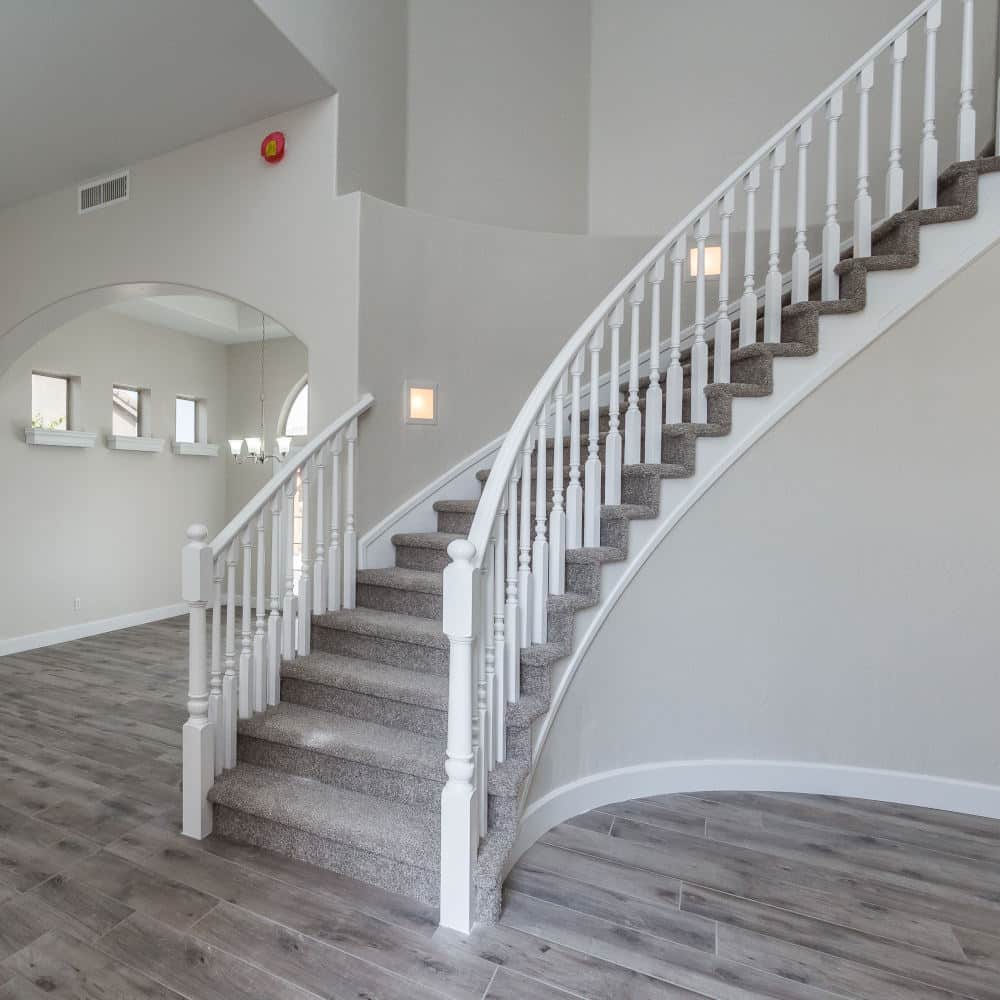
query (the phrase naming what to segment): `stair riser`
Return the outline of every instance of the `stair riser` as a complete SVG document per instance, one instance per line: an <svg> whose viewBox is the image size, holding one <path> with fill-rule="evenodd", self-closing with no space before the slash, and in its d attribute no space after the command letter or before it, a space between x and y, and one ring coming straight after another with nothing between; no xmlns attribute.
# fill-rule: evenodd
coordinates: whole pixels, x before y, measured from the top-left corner
<svg viewBox="0 0 1000 1000"><path fill-rule="evenodd" d="M600 565L588 563L567 563L566 568L566 589L595 599L599 597L600 583Z"/></svg>
<svg viewBox="0 0 1000 1000"><path fill-rule="evenodd" d="M440 571L446 568L451 561L446 550L409 546L395 546L395 565L399 568Z"/></svg>
<svg viewBox="0 0 1000 1000"><path fill-rule="evenodd" d="M358 607L394 612L411 615L432 620L441 620L443 608L443 595L414 591L402 590L397 588L358 584L356 602Z"/></svg>
<svg viewBox="0 0 1000 1000"><path fill-rule="evenodd" d="M228 839L270 850L368 883L375 886L433 905L438 903L440 878L437 870L419 868L277 823L223 807L214 806L213 833Z"/></svg>
<svg viewBox="0 0 1000 1000"><path fill-rule="evenodd" d="M312 649L382 663L402 668L440 674L448 674L448 647L425 646L421 644L365 635L353 632L314 625L312 632Z"/></svg>
<svg viewBox="0 0 1000 1000"><path fill-rule="evenodd" d="M450 512L437 512L437 531L443 533L467 535L471 527L474 516L472 513Z"/></svg>

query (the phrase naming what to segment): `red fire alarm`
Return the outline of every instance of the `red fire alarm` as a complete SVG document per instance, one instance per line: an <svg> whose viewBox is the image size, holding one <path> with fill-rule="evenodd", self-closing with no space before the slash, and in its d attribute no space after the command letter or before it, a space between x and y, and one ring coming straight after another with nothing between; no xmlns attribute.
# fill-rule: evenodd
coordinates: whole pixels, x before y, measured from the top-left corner
<svg viewBox="0 0 1000 1000"><path fill-rule="evenodd" d="M277 131L269 134L265 137L261 144L260 151L261 155L266 162L270 164L275 164L279 162L283 159L285 152L285 137L283 132Z"/></svg>

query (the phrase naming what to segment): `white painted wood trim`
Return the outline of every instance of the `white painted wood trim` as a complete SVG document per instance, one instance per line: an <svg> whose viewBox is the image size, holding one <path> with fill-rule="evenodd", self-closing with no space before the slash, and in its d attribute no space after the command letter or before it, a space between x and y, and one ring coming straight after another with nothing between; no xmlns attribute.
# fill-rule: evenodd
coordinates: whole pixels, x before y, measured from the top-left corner
<svg viewBox="0 0 1000 1000"><path fill-rule="evenodd" d="M172 445L173 454L181 456L210 457L218 457L219 451L219 445L214 444L187 442L180 442L174 441Z"/></svg>
<svg viewBox="0 0 1000 1000"><path fill-rule="evenodd" d="M158 453L163 451L164 439L145 437L136 437L117 435L107 435L106 440L107 448L111 450L135 452Z"/></svg>
<svg viewBox="0 0 1000 1000"><path fill-rule="evenodd" d="M110 618L91 621L41 632L0 639L0 657L29 650L62 643L187 614L189 609L187 603L181 602L176 604L133 612Z"/></svg>
<svg viewBox="0 0 1000 1000"><path fill-rule="evenodd" d="M558 787L530 806L522 817L519 833L507 865L508 872L531 846L552 827L582 813L611 803L655 795L729 790L821 794L884 801L1000 819L1000 786L954 779L949 777L862 767L795 761L730 759L703 759L656 762L603 772Z"/></svg>
<svg viewBox="0 0 1000 1000"><path fill-rule="evenodd" d="M54 446L84 448L92 448L96 444L97 433L77 430L52 430L28 427L25 430L25 440L27 444L38 446Z"/></svg>

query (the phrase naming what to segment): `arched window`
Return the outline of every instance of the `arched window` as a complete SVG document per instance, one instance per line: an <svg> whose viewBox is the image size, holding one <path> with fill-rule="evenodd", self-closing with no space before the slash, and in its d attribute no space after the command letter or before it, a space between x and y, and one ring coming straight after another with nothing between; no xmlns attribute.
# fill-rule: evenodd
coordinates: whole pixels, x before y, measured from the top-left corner
<svg viewBox="0 0 1000 1000"><path fill-rule="evenodd" d="M284 418L283 423L279 430L280 435L292 437L308 435L308 382L304 381L293 390L284 409Z"/></svg>

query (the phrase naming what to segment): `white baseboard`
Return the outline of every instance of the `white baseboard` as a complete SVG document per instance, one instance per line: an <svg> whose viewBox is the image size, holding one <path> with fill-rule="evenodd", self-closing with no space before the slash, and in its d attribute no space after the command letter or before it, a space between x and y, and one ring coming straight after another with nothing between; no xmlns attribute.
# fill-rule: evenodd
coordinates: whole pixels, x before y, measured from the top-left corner
<svg viewBox="0 0 1000 1000"><path fill-rule="evenodd" d="M171 605L138 611L106 619L96 620L36 633L0 639L0 656L10 655L30 650L114 631L182 615L189 609L184 602Z"/></svg>
<svg viewBox="0 0 1000 1000"><path fill-rule="evenodd" d="M508 871L522 854L553 826L603 805L652 795L725 790L822 794L876 800L1000 819L1000 786L938 776L888 770L795 761L717 760L702 760L653 763L599 773L559 787L530 805L522 816L518 836L508 864Z"/></svg>

